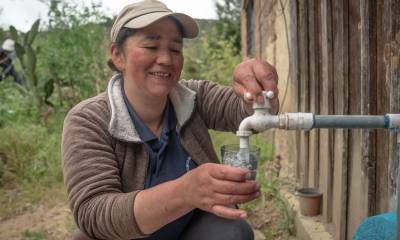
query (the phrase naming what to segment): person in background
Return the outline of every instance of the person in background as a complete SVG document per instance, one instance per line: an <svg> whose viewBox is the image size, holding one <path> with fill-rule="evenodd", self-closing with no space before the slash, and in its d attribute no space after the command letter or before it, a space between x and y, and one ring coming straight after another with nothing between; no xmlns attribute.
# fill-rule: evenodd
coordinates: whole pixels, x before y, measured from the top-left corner
<svg viewBox="0 0 400 240"><path fill-rule="evenodd" d="M15 52L15 43L14 41L10 39L6 39L3 43L1 48L0 49L0 82L4 79L9 76L13 77L15 82L18 84L22 84L22 80L18 73L16 72L14 67L13 64L13 59L14 61L16 55Z"/></svg>
<svg viewBox="0 0 400 240"><path fill-rule="evenodd" d="M199 31L196 22L188 15L173 12L162 3L154 0L147 0L127 5L119 14L111 30L111 57L109 64L116 74L111 77L106 91L82 102L69 111L64 122L61 151L63 172L71 210L79 230L74 233L73 239L151 239L214 240L218 239L251 240L254 236L251 228L245 220L247 213L235 206L256 199L260 194L260 185L255 181L248 180L249 170L219 164L207 129L236 132L240 122L252 113L251 103L259 98L263 90L272 90L277 97L277 75L275 69L267 63L252 59L247 60L237 65L233 73L233 87L227 87L205 80L180 80L183 63L183 38L195 38ZM278 98L273 99L273 114L278 112ZM251 98L243 99L246 92L251 93Z"/></svg>

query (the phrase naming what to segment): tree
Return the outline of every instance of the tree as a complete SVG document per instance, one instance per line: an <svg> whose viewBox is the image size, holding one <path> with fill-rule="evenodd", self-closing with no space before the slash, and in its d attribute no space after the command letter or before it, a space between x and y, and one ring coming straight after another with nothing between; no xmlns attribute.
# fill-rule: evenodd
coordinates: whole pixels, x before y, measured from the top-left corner
<svg viewBox="0 0 400 240"><path fill-rule="evenodd" d="M17 57L20 63L21 63L24 79L26 81L26 85L28 93L30 93L33 98L32 99L38 113L40 113L41 108L44 103L49 104L48 99L52 93L52 88L45 83L42 83L38 77L37 72L37 55L40 49L36 46L34 46L34 41L38 35L39 31L40 20L38 18L34 23L29 31L25 33L19 33L14 26L10 26L10 33L12 38L15 42L15 49Z"/></svg>
<svg viewBox="0 0 400 240"><path fill-rule="evenodd" d="M93 3L88 6L80 4L76 1L42 0L49 8L48 16L49 20L46 36L41 42L41 56L39 60L39 67L42 77L54 83L55 87L55 97L59 105L69 107L84 99L94 95L104 90L107 83L109 71L106 65L107 59L108 33L107 24L109 20L101 10L101 5Z"/></svg>
<svg viewBox="0 0 400 240"><path fill-rule="evenodd" d="M185 60L184 70L182 76L185 80L191 78L212 80L224 85L230 85L232 73L234 68L240 61L240 52L241 48L240 41L240 24L241 0L225 0L222 2L216 2L218 21L210 20L203 22L199 22L202 30L198 40L195 42L198 44L191 44L184 50Z"/></svg>
<svg viewBox="0 0 400 240"><path fill-rule="evenodd" d="M241 10L241 0L223 0L221 1L216 1L216 7L218 19L216 26L216 30L218 34L222 38L232 42L234 48L236 53L239 54L241 49L241 34L240 30Z"/></svg>

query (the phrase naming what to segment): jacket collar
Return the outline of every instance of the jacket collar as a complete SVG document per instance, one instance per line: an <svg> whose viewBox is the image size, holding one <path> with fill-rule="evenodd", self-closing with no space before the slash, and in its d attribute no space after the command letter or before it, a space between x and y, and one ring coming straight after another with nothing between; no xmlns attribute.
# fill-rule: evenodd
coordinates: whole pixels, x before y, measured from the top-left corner
<svg viewBox="0 0 400 240"><path fill-rule="evenodd" d="M122 79L120 74L116 74L110 79L107 90L110 105L111 117L108 130L112 136L120 140L128 142L142 142L137 131L134 126L131 119L123 98L121 87L121 83ZM179 128L181 128L190 118L194 110L196 93L180 83L177 83L176 87L172 89L169 95L171 101L175 111Z"/></svg>

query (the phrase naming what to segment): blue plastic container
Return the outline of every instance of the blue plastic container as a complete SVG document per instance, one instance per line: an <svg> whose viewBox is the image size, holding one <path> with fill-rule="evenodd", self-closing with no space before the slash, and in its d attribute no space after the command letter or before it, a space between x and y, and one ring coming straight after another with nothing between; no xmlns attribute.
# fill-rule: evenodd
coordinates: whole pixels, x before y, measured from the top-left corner
<svg viewBox="0 0 400 240"><path fill-rule="evenodd" d="M396 240L396 230L397 226L396 221L396 212L391 212L387 213L370 217L364 220L359 227L353 236L353 240Z"/></svg>

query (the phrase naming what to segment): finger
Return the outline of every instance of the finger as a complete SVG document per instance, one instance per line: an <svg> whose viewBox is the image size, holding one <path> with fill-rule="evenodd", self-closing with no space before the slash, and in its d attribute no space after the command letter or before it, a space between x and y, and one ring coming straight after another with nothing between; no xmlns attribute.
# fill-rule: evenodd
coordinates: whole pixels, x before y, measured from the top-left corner
<svg viewBox="0 0 400 240"><path fill-rule="evenodd" d="M266 62L257 62L259 63L253 65L253 70L256 77L258 81L262 86L263 90L269 91L267 90L273 91L275 95L274 98L277 97L278 90L277 88L278 76L276 71L275 68Z"/></svg>
<svg viewBox="0 0 400 240"><path fill-rule="evenodd" d="M213 197L214 199L214 203L218 205L233 205L245 203L255 199L259 197L260 196L260 192L258 191L255 192L250 194L245 195L241 195L223 194L215 193Z"/></svg>
<svg viewBox="0 0 400 240"><path fill-rule="evenodd" d="M249 170L242 168L233 167L221 164L215 164L210 171L210 175L215 178L222 180L234 181L238 182L242 182L246 181L247 177L250 173Z"/></svg>
<svg viewBox="0 0 400 240"><path fill-rule="evenodd" d="M235 209L219 205L215 205L211 208L211 212L218 216L225 218L231 219L235 219L246 218L247 216L247 215L246 211L238 209Z"/></svg>
<svg viewBox="0 0 400 240"><path fill-rule="evenodd" d="M233 88L234 90L237 95L238 96L243 99L246 104L250 105L252 104L254 99L253 95L244 88L244 86L238 83L234 83Z"/></svg>
<svg viewBox="0 0 400 240"><path fill-rule="evenodd" d="M225 194L241 195L245 195L252 194L260 190L260 186L257 182L253 181L239 182L241 183L229 181L215 181L214 185L213 186L213 190L218 193Z"/></svg>
<svg viewBox="0 0 400 240"><path fill-rule="evenodd" d="M262 93L263 89L263 87L259 81L257 79L254 73L250 73L252 74L247 74L242 77L241 85L242 85L245 90L245 92L249 92L254 96L256 96Z"/></svg>

